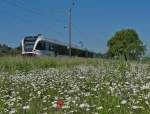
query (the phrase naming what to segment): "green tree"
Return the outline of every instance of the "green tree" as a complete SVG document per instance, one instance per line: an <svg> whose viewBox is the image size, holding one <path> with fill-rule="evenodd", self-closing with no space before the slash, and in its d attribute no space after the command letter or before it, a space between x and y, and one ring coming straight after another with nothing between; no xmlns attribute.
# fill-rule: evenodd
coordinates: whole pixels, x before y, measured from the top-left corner
<svg viewBox="0 0 150 114"><path fill-rule="evenodd" d="M125 60L133 58L131 59L137 59L141 57L145 54L146 50L146 45L145 47L143 43L140 39L136 31L132 29L123 29L123 30L116 32L114 36L107 42L108 50L108 55L110 55L112 57L118 57L122 56L126 59Z"/></svg>
<svg viewBox="0 0 150 114"><path fill-rule="evenodd" d="M16 56L14 55L18 55L21 54L21 46L15 47L17 48L12 48L8 46L5 44L0 44L0 56L12 55Z"/></svg>

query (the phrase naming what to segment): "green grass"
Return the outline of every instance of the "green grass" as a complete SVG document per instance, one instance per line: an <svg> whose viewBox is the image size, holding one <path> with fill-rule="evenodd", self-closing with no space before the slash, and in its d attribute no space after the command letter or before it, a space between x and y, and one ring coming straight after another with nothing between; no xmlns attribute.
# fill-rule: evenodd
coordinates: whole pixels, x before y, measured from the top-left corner
<svg viewBox="0 0 150 114"><path fill-rule="evenodd" d="M75 65L84 64L97 64L97 60L93 59L76 58L58 58L42 57L26 57L18 56L14 57L8 56L4 56L6 57L0 57L0 71L3 72L8 72L12 73L18 70L19 71L23 71L27 72L34 69L38 69L53 68L67 66L65 67L70 67Z"/></svg>

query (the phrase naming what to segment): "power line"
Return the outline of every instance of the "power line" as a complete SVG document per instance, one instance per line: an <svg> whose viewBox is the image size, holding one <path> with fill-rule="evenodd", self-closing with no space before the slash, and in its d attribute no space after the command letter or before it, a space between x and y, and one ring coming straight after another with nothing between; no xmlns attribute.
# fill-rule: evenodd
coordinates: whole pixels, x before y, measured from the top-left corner
<svg viewBox="0 0 150 114"><path fill-rule="evenodd" d="M40 13L29 8L23 7L23 5L19 4L17 4L19 3L15 1L5 0L5 2L15 7L20 8L29 13L33 13L32 14L41 16L41 13Z"/></svg>
<svg viewBox="0 0 150 114"><path fill-rule="evenodd" d="M47 19L49 15L47 15L36 10L32 8L23 7L26 5L22 2L20 1L14 1L10 0L12 1L8 0L5 0L5 2L12 6L19 8L28 13L33 14L37 16L44 17L44 19ZM55 17L54 21L57 23L61 23L62 25L62 22L60 22L60 19L58 19ZM54 17L54 16L53 15L53 17Z"/></svg>
<svg viewBox="0 0 150 114"><path fill-rule="evenodd" d="M9 4L14 6L19 8L20 8L28 13L33 13L31 14L37 15L41 17L44 17L44 19L48 19L48 17L49 15L44 14L38 11L33 8L30 8L24 7L25 5L23 2L19 1L14 1L12 0L14 4ZM55 17L54 21L57 22L52 24L56 24L53 26L54 29L56 25L57 24L62 24L62 20L61 22L60 18L58 19ZM7 0L7 1L11 2L8 0ZM18 6L19 6L20 7L18 7ZM54 17L54 16L53 15L53 17ZM63 20L63 22L64 22L64 21ZM62 28L63 28L63 27L62 26Z"/></svg>
<svg viewBox="0 0 150 114"><path fill-rule="evenodd" d="M25 6L25 3L23 3L23 2L18 0L16 3L18 4L19 3L21 7L24 7L25 9L31 10L32 12L29 12L29 13L34 13L35 12L37 15L45 17L45 18L48 18L50 15L46 15L46 14L44 14L43 12L36 11L38 10L32 7L32 8L30 8L28 7L28 8L23 6ZM54 21L55 20L55 22L60 23L62 24L62 22L65 22L65 20L62 21L62 20L60 20L60 18L59 19L55 17ZM51 13L53 13L54 15L57 13L54 13L55 11L52 12ZM63 14L64 14L64 11ZM53 16L54 17L54 16ZM62 18L61 18L62 19Z"/></svg>
<svg viewBox="0 0 150 114"><path fill-rule="evenodd" d="M20 1L8 0L2 0L2 2L4 2L14 7L15 7L19 8L28 13L30 13L38 16L47 18L49 16L47 15L46 15L38 11L33 8L31 8L23 7L26 5L22 2L24 1ZM21 17L17 18L19 17L16 18L20 20L21 21L25 22L29 23L27 22L33 23L33 22L28 20L28 21L23 18L19 18ZM82 34L80 30L76 27L74 27L76 31L77 30L80 35L82 36ZM57 18L53 19L58 23L59 23L63 24L60 22L60 19L55 19ZM71 9L72 7L73 6L75 5L75 0L73 0L72 3ZM37 23L39 24L43 26L43 24ZM53 27L54 29L54 26ZM55 32L56 34L56 31Z"/></svg>
<svg viewBox="0 0 150 114"><path fill-rule="evenodd" d="M46 16L50 16L48 15L47 15L42 12L36 11L39 10L33 7L32 8L30 7L24 7L35 12L37 12L41 15ZM13 2L15 2L23 7L26 5L23 1L17 0L15 1ZM52 11L54 9L51 9L51 15L52 13L55 14L56 14L56 9L55 11ZM64 12L62 12L61 11L61 16L62 14L63 13L64 15ZM58 13L57 12L57 14L58 14ZM55 13L54 13L54 12L55 12Z"/></svg>
<svg viewBox="0 0 150 114"><path fill-rule="evenodd" d="M25 18L22 18L21 16L18 16L10 13L9 11L5 11L6 12L5 15L7 15L18 20L19 21L23 23L28 23L30 25L31 23L33 24L36 21L26 20ZM48 25L48 24L38 23L38 25L40 25L40 27L42 27L43 30L45 28L45 30L48 30L46 29L48 27L48 28L51 28L51 26ZM63 33L57 31L56 30L54 31L54 29L53 30L52 29L50 31L57 34L59 37L62 37L62 35L65 35ZM18 23L16 25L18 25ZM48 26L46 27L46 26ZM12 19L13 20L13 19ZM29 23L30 23L30 24Z"/></svg>
<svg viewBox="0 0 150 114"><path fill-rule="evenodd" d="M23 4L24 3L19 3L19 4L13 1L5 0L6 1L3 0L4 2L14 7L21 8L23 10L28 13L33 13L31 14L37 15L42 17L46 16L45 17L47 16L43 15L40 13L31 9L29 9L25 7L22 6ZM59 31L59 33L55 31L54 33L57 33L57 35L61 33ZM54 25L53 28L55 27ZM21 20L23 20L22 18ZM55 24L54 22L53 24ZM61 34L60 36L62 36ZM31 23L32 23L32 22L31 21ZM39 23L38 22L38 24L39 24ZM46 25L47 25L47 24L46 23ZM50 27L50 26L49 25L49 27ZM21 5L21 4L22 4L22 5Z"/></svg>

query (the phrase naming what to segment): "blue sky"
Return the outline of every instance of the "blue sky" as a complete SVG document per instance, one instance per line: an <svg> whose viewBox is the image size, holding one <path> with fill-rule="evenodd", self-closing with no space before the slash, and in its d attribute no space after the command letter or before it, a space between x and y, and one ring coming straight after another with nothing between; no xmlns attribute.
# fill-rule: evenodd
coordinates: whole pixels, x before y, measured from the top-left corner
<svg viewBox="0 0 150 114"><path fill-rule="evenodd" d="M140 37L144 43L149 49L150 47L150 17L149 13L150 9L150 0L75 0L76 4L73 9L73 16L72 41L77 44L81 41L84 42L84 46L91 50L105 52L107 49L106 45L108 40L115 32L124 28L133 28L138 32ZM25 36L31 35L35 35L41 32L45 37L49 38L53 38L64 42L68 42L68 30L63 26L67 26L68 22L68 10L71 5L71 0L0 0L0 43L5 43L9 45L14 47L18 45ZM150 49L149 51L150 54Z"/></svg>

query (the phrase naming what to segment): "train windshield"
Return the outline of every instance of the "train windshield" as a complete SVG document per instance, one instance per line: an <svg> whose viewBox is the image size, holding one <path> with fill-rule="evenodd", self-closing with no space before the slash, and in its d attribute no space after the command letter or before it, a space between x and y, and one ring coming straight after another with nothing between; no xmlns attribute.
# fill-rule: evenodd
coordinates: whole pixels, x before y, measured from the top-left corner
<svg viewBox="0 0 150 114"><path fill-rule="evenodd" d="M38 37L26 37L24 40L24 48L26 52L31 52L33 49L35 42L37 38Z"/></svg>

